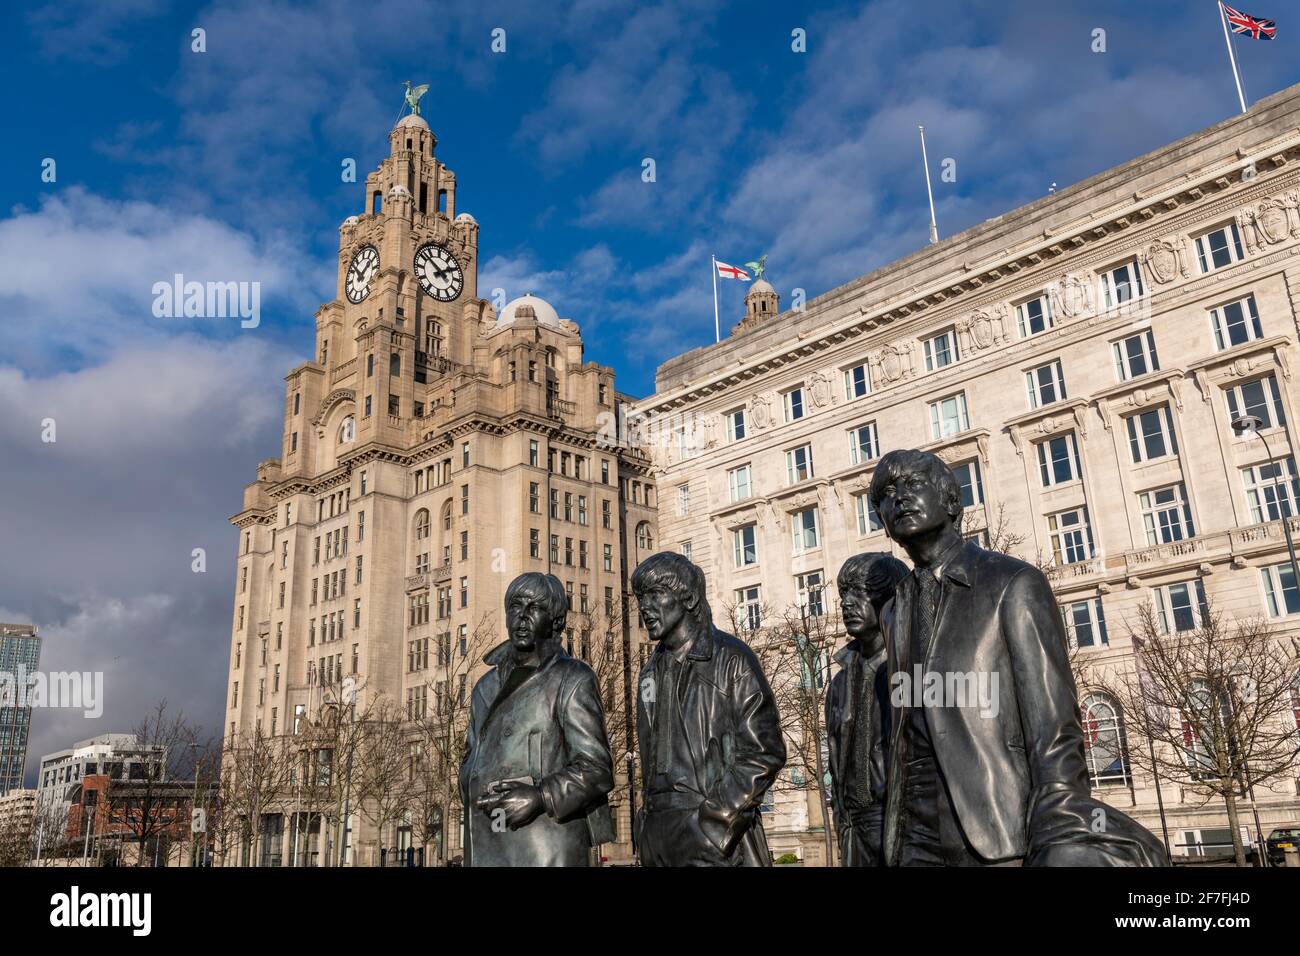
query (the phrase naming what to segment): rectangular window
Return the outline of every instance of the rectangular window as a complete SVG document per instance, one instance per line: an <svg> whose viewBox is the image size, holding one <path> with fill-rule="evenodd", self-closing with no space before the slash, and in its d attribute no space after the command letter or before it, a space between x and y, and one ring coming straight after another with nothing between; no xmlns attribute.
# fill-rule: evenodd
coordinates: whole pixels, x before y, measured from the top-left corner
<svg viewBox="0 0 1300 956"><path fill-rule="evenodd" d="M1300 589L1298 589L1293 565L1289 562L1260 568L1264 587L1268 612L1271 617L1277 618L1300 612ZM1300 720L1300 712L1296 715Z"/></svg>
<svg viewBox="0 0 1300 956"><path fill-rule="evenodd" d="M961 490L961 499L964 507L973 507L984 504L981 469L978 460L972 460L958 465L952 466L951 470L957 479Z"/></svg>
<svg viewBox="0 0 1300 956"><path fill-rule="evenodd" d="M1243 299L1210 310L1211 323L1217 349L1221 351L1250 341L1263 338L1262 326L1253 295L1248 295Z"/></svg>
<svg viewBox="0 0 1300 956"><path fill-rule="evenodd" d="M1285 460L1266 463L1241 469L1247 498L1254 523L1277 520L1284 514L1288 517L1296 513L1296 503L1300 498L1300 481L1297 476L1294 458L1289 456Z"/></svg>
<svg viewBox="0 0 1300 956"><path fill-rule="evenodd" d="M873 460L880 454L876 423L873 421L848 430L851 464L858 465Z"/></svg>
<svg viewBox="0 0 1300 956"><path fill-rule="evenodd" d="M610 501L607 499L602 499L602 528L611 529L611 514Z"/></svg>
<svg viewBox="0 0 1300 956"><path fill-rule="evenodd" d="M550 547L549 551L550 555L550 561L554 564L559 564L559 537L556 535L550 535Z"/></svg>
<svg viewBox="0 0 1300 956"><path fill-rule="evenodd" d="M1225 392L1230 421L1234 421L1243 416L1256 416L1261 419L1262 428L1282 427L1286 424L1285 416L1275 376L1271 374L1262 378L1226 389Z"/></svg>
<svg viewBox="0 0 1300 956"><path fill-rule="evenodd" d="M960 433L970 428L965 395L961 392L929 404L932 438L936 440Z"/></svg>
<svg viewBox="0 0 1300 956"><path fill-rule="evenodd" d="M537 440L530 440L529 445L529 465L537 468L539 460L539 448Z"/></svg>
<svg viewBox="0 0 1300 956"><path fill-rule="evenodd" d="M1244 259L1242 245L1236 223L1231 224L1196 238L1195 245L1200 272L1206 274Z"/></svg>
<svg viewBox="0 0 1300 956"><path fill-rule="evenodd" d="M1075 434L1072 432L1037 444L1037 449L1041 481L1044 488L1079 479L1081 475L1080 459Z"/></svg>
<svg viewBox="0 0 1300 956"><path fill-rule="evenodd" d="M751 566L757 563L756 536L756 525L750 524L733 530L733 544L735 567L740 568Z"/></svg>
<svg viewBox="0 0 1300 956"><path fill-rule="evenodd" d="M1110 309L1142 296L1143 288L1137 261L1132 261L1100 275L1103 308Z"/></svg>
<svg viewBox="0 0 1300 956"><path fill-rule="evenodd" d="M791 517L792 539L794 553L800 553L814 549L818 546L818 524L817 507L813 506L793 513Z"/></svg>
<svg viewBox="0 0 1300 956"><path fill-rule="evenodd" d="M794 484L807 480L813 476L813 462L811 445L804 445L786 451L787 477L787 484Z"/></svg>
<svg viewBox="0 0 1300 956"><path fill-rule="evenodd" d="M1168 405L1162 405L1155 408L1127 417L1126 422L1132 459L1135 464L1179 454L1170 411Z"/></svg>
<svg viewBox="0 0 1300 956"><path fill-rule="evenodd" d="M1091 559L1094 555L1093 541L1086 506L1048 516L1048 529L1055 563L1059 566L1077 563Z"/></svg>
<svg viewBox="0 0 1300 956"><path fill-rule="evenodd" d="M529 512L535 514L540 512L540 492L539 483L535 482L529 482Z"/></svg>
<svg viewBox="0 0 1300 956"><path fill-rule="evenodd" d="M1112 343L1113 354L1118 380L1125 381L1159 370L1159 365L1153 333L1149 330Z"/></svg>
<svg viewBox="0 0 1300 956"><path fill-rule="evenodd" d="M923 342L926 371L935 371L957 362L959 358L959 351L955 330L950 329Z"/></svg>
<svg viewBox="0 0 1300 956"><path fill-rule="evenodd" d="M1102 602L1100 598L1093 599L1062 605L1061 610L1068 638L1072 647L1090 647L1108 645L1108 640Z"/></svg>
<svg viewBox="0 0 1300 956"><path fill-rule="evenodd" d="M1028 392L1030 407L1034 409L1063 400L1067 397L1061 363L1058 359L1047 364L1026 372L1026 383Z"/></svg>
<svg viewBox="0 0 1300 956"><path fill-rule="evenodd" d="M1193 630L1200 626L1208 611L1202 582L1198 580L1154 588L1155 607L1158 625L1162 633Z"/></svg>
<svg viewBox="0 0 1300 956"><path fill-rule="evenodd" d="M1183 483L1170 486L1141 493L1139 498L1148 545L1166 544L1196 535Z"/></svg>
<svg viewBox="0 0 1300 956"><path fill-rule="evenodd" d="M691 561L692 555L692 542L688 540L680 543L680 551L684 557Z"/></svg>
<svg viewBox="0 0 1300 956"><path fill-rule="evenodd" d="M752 494L751 473L751 466L747 464L728 471L728 482L730 501L734 502L746 499Z"/></svg>
<svg viewBox="0 0 1300 956"><path fill-rule="evenodd" d="M677 490L678 510L679 516L687 516L690 512L690 491L689 484L684 484L679 486Z"/></svg>
<svg viewBox="0 0 1300 956"><path fill-rule="evenodd" d="M741 440L746 436L746 418L744 407L725 413L728 441L733 442Z"/></svg>
<svg viewBox="0 0 1300 956"><path fill-rule="evenodd" d="M757 630L761 625L762 619L760 589L759 585L738 589L734 592L737 609L737 617L739 626L750 631Z"/></svg>
<svg viewBox="0 0 1300 956"><path fill-rule="evenodd" d="M539 530L534 528L529 530L529 549L530 557L536 559L540 559L540 534Z"/></svg>
<svg viewBox="0 0 1300 956"><path fill-rule="evenodd" d="M855 507L858 535L864 535L876 533L883 530L883 523L872 505L868 494L864 493L855 496Z"/></svg>
<svg viewBox="0 0 1300 956"><path fill-rule="evenodd" d="M787 423L801 419L805 415L804 399L801 387L783 393L783 402L785 419Z"/></svg>
<svg viewBox="0 0 1300 956"><path fill-rule="evenodd" d="M871 389L871 384L868 363L863 363L844 370L844 383L846 400L851 400L868 395Z"/></svg>
<svg viewBox="0 0 1300 956"><path fill-rule="evenodd" d="M1024 338L1050 329L1055 325L1050 306L1050 298L1046 294L1015 306L1020 336Z"/></svg>
<svg viewBox="0 0 1300 956"><path fill-rule="evenodd" d="M824 590L825 580L822 569L801 574L796 576L797 606L810 617L818 617L823 616L825 612Z"/></svg>
<svg viewBox="0 0 1300 956"><path fill-rule="evenodd" d="M612 546L609 544L603 544L603 570L606 572L613 572L613 559Z"/></svg>

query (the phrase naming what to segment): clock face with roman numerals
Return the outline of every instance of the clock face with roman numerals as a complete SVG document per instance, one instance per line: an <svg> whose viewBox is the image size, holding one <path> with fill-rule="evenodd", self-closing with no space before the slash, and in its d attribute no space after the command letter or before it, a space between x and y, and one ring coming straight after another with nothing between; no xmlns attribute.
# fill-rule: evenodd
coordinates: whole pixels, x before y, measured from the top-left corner
<svg viewBox="0 0 1300 956"><path fill-rule="evenodd" d="M348 300L354 304L362 301L368 296L373 278L377 275L380 264L379 254L373 246L366 246L355 252L348 269L345 284L345 290Z"/></svg>
<svg viewBox="0 0 1300 956"><path fill-rule="evenodd" d="M461 294L464 284L464 275L458 262L450 251L438 244L428 244L418 250L414 258L414 270L425 292L439 301L448 302L455 300Z"/></svg>

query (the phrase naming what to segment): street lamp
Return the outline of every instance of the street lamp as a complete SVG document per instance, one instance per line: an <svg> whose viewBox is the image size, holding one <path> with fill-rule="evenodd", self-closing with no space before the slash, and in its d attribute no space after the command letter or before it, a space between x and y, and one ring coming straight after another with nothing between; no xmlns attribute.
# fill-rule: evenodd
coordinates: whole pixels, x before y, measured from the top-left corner
<svg viewBox="0 0 1300 956"><path fill-rule="evenodd" d="M1290 524L1290 493L1285 493L1281 481L1282 467L1274 459L1266 437L1260 430L1264 423L1260 417L1255 415L1242 415L1231 421L1231 426L1238 436L1255 435L1261 439L1270 464L1274 467L1274 487L1277 505L1283 529L1293 575L1293 585L1300 591L1300 566L1298 568Z"/></svg>

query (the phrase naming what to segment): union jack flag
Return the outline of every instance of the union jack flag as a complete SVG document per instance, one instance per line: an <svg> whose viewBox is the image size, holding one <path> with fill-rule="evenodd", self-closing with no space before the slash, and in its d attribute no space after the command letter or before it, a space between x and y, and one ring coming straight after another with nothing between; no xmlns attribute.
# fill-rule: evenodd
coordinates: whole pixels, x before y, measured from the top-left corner
<svg viewBox="0 0 1300 956"><path fill-rule="evenodd" d="M1275 38L1276 32L1276 26L1274 20L1255 17L1242 13L1227 5L1222 4L1228 25L1233 33L1250 35L1252 39L1261 40L1271 40Z"/></svg>

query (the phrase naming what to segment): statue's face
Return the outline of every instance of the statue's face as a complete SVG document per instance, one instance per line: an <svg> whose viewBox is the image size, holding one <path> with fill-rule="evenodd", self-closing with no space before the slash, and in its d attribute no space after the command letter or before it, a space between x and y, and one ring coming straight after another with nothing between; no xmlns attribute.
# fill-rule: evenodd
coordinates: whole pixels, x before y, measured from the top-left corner
<svg viewBox="0 0 1300 956"><path fill-rule="evenodd" d="M654 586L636 594L641 616L651 640L658 641L676 629L686 616L688 609L685 603L677 593L664 587Z"/></svg>
<svg viewBox="0 0 1300 956"><path fill-rule="evenodd" d="M552 614L540 595L531 594L525 589L514 595L506 608L507 626L512 645L517 651L526 652L532 651L553 632L554 624Z"/></svg>
<svg viewBox="0 0 1300 956"><path fill-rule="evenodd" d="M938 488L928 474L919 469L901 474L885 486L877 510L891 537L900 541L934 532L951 523L952 519L942 501Z"/></svg>
<svg viewBox="0 0 1300 956"><path fill-rule="evenodd" d="M847 632L853 637L858 638L878 627L878 619L868 591L864 583L856 582L840 590L840 602L843 621Z"/></svg>

